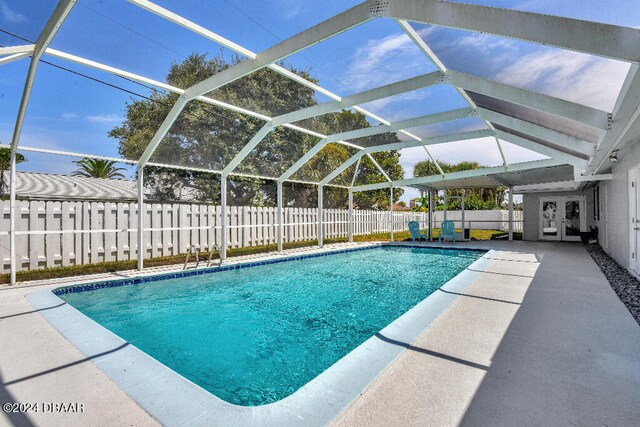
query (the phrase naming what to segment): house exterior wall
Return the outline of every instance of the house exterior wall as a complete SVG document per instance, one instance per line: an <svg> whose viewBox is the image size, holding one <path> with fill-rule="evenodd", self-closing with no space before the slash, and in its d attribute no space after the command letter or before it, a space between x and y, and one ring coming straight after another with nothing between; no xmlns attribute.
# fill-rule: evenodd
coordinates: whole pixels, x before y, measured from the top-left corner
<svg viewBox="0 0 640 427"><path fill-rule="evenodd" d="M540 197L585 195L586 221L587 231L590 227L597 227L599 232L599 242L607 254L625 268L630 269L631 242L630 223L630 201L629 174L631 170L640 165L640 142L628 144L620 150L618 156L619 162L611 165L612 179L587 185L582 191L564 192L532 193L523 195L524 225L523 240L538 241L539 214L538 213ZM594 188L599 188L599 220L594 215Z"/></svg>
<svg viewBox="0 0 640 427"><path fill-rule="evenodd" d="M580 191L553 192L531 193L527 193L523 195L524 227L523 240L534 241L539 240L538 236L539 228L539 216L538 211L540 198L549 197L578 196L587 194ZM589 199L586 200L587 207L587 231L590 224L593 225L592 217L588 208Z"/></svg>
<svg viewBox="0 0 640 427"><path fill-rule="evenodd" d="M612 165L612 180L600 182L600 206L601 210L600 221L597 222L599 230L603 230L606 235L599 237L604 250L623 267L630 269L631 242L630 223L630 200L629 175L630 171L640 164L640 143L628 144L620 150L618 156L619 162ZM605 207L605 192L608 206Z"/></svg>

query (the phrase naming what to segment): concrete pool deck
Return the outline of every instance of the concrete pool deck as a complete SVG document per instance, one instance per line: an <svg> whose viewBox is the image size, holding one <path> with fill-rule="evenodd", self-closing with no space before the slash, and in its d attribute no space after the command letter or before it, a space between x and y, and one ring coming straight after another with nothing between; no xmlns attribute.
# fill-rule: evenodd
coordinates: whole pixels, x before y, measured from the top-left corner
<svg viewBox="0 0 640 427"><path fill-rule="evenodd" d="M404 350L387 368L335 421L336 425L474 424L493 425L530 424L635 424L640 417L640 329L581 245L569 244L517 242L476 242L457 244L461 247L490 247L500 251L500 256L490 260L464 292L412 343L392 342ZM0 350L3 402L84 402L85 412L80 414L50 414L36 413L0 419L20 425L155 425L155 421L86 357L60 335L25 299L25 295L35 291L79 282L77 278L0 288ZM122 272L88 280L129 277L137 272ZM342 244L327 246L333 249L358 245ZM144 273L172 270L160 267Z"/></svg>

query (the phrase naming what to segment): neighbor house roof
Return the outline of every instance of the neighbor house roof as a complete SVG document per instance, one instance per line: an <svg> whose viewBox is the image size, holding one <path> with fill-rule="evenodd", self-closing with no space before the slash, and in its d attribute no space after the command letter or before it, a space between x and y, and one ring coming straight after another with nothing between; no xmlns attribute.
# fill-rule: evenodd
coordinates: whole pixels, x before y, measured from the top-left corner
<svg viewBox="0 0 640 427"><path fill-rule="evenodd" d="M16 192L17 198L25 200L87 200L110 201L137 201L137 182L133 180L95 178L43 173L17 172L16 177ZM185 202L194 201L193 192L188 190L183 192L178 201ZM8 195L9 172L5 172L3 179L5 183L3 195ZM145 188L144 193L145 200L154 200L154 195L152 190Z"/></svg>

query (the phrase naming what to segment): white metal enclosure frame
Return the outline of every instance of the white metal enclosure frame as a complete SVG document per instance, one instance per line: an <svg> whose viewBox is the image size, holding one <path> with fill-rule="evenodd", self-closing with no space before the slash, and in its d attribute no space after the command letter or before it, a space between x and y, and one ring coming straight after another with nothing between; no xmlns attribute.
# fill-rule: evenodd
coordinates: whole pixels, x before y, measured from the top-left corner
<svg viewBox="0 0 640 427"><path fill-rule="evenodd" d="M127 0L132 4L237 53L246 59L186 89L177 88L165 83L47 47L78 0L61 0L34 45L0 47L0 66L28 57L32 57L11 141L10 188L11 210L10 214L11 282L15 284L15 156L39 60L45 54L178 94L178 99L138 160L124 159L22 146L21 150L76 157L94 157L132 164L138 166L139 206L143 206L144 167L148 165L220 174L223 190L228 176L236 175L276 181L279 219L278 248L282 250L282 182L299 182L318 185L319 212L322 208L322 189L341 173L357 162L356 173L364 155L372 162L387 182L358 186L337 186L349 189L349 208L352 212L353 192L385 188L393 189L402 186L421 185L468 177L568 164L574 167L577 181L606 179L598 175L606 158L632 132L631 125L640 115L640 30L631 28L513 10L432 0L369 0L322 22L259 53L255 53L193 22L147 0ZM409 21L497 35L623 61L632 64L612 113L448 69L413 28ZM435 67L437 71L346 97L342 97L276 64L291 55L371 20L380 18L393 19ZM263 120L263 126L221 171L150 162L159 144L186 105L196 100ZM272 117L205 96L212 91L263 68L268 68L333 100L312 107ZM358 105L436 84L451 85L465 99L469 108L408 119L393 123ZM276 178L234 172L246 157L276 126L284 126L321 139L280 176ZM428 148L430 144L468 139L473 137L491 137L495 139L502 159L502 166L446 175ZM371 153L422 146L439 171L439 175L393 181L375 160ZM478 105L475 94L535 110L594 129L602 136L596 141L587 141L526 119ZM292 175L324 147L333 142L359 149L356 154L322 180L311 182L292 180ZM326 135L295 125L295 121L346 108L351 107L379 125L332 135ZM413 127L461 118L477 115L486 125L486 130L423 139L409 131ZM507 141L551 158L547 160L509 164L500 141ZM407 142L362 148L353 139L387 132L399 132L408 137ZM221 255L224 259L226 251L226 223L223 214ZM144 230L143 210L139 209L138 230ZM138 248L144 247L144 233L139 232ZM319 214L319 242L322 243L322 218ZM226 210L226 192L222 191L222 211ZM138 267L143 268L143 253L139 250Z"/></svg>

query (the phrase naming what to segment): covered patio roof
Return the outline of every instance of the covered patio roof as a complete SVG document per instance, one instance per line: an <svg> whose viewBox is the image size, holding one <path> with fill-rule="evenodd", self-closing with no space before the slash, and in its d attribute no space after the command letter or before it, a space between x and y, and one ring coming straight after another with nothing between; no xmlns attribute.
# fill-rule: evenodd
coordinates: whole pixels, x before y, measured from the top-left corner
<svg viewBox="0 0 640 427"><path fill-rule="evenodd" d="M573 181L574 175L573 167L569 165L562 165L558 166L543 166L519 171L488 173L484 175L470 177L450 178L423 184L414 184L415 188L422 190L431 190L465 188L475 188L514 187L514 192L518 193L528 189L524 186L533 183L536 185L543 184L553 184L562 182Z"/></svg>

